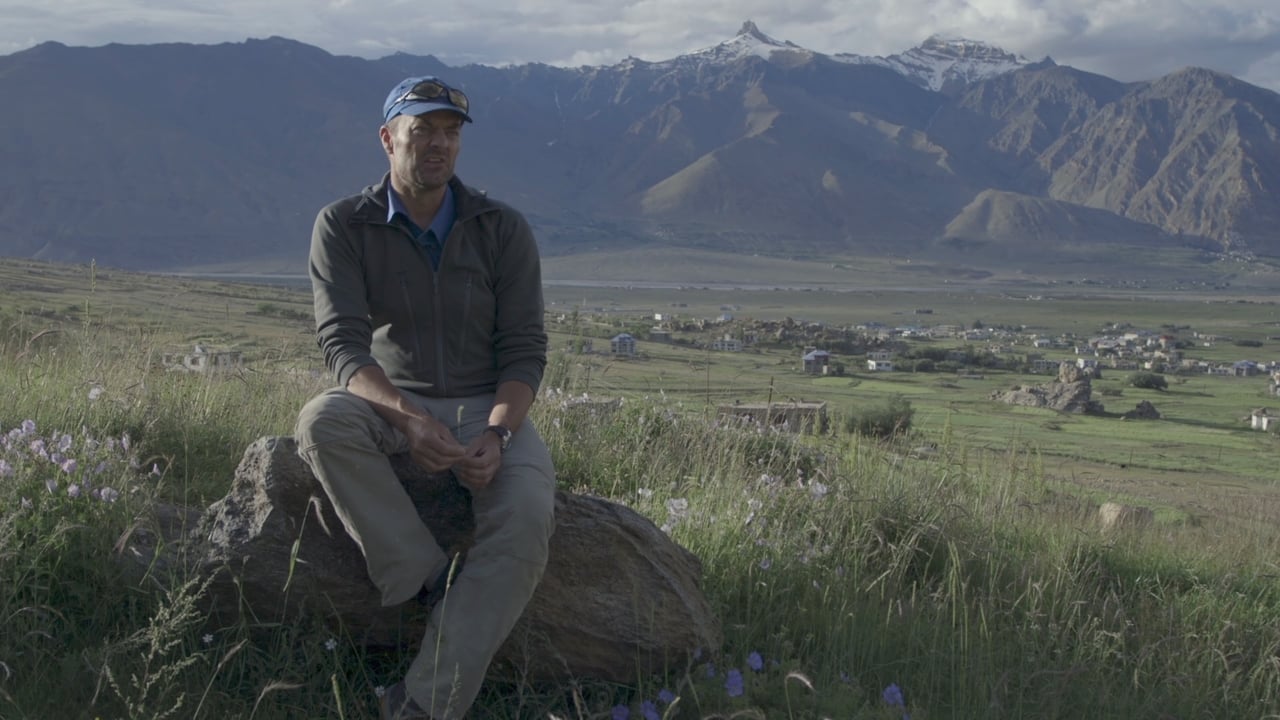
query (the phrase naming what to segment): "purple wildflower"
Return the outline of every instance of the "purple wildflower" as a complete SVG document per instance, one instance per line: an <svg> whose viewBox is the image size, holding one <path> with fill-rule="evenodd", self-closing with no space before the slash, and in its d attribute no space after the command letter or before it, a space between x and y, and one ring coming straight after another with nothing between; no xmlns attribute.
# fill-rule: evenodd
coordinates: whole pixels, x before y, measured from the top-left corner
<svg viewBox="0 0 1280 720"><path fill-rule="evenodd" d="M840 671L839 676L842 683L849 684L852 679L850 674L846 671Z"/></svg>
<svg viewBox="0 0 1280 720"><path fill-rule="evenodd" d="M762 571L766 571L771 568L772 563L771 558L765 557L760 561L759 566Z"/></svg>
<svg viewBox="0 0 1280 720"><path fill-rule="evenodd" d="M661 720L660 715L654 702L648 700L642 701L641 710L641 714L644 720Z"/></svg>
<svg viewBox="0 0 1280 720"><path fill-rule="evenodd" d="M619 704L612 708L611 720L629 720L630 715L630 711L627 706Z"/></svg>
<svg viewBox="0 0 1280 720"><path fill-rule="evenodd" d="M901 688L894 683L892 683L883 690L883 698L887 705L891 707L899 707L904 709L900 720L910 720L910 715L905 710L905 700Z"/></svg>
<svg viewBox="0 0 1280 720"><path fill-rule="evenodd" d="M729 697L738 697L744 694L745 688L743 677L740 671L736 669L730 669L726 676L725 687Z"/></svg>
<svg viewBox="0 0 1280 720"><path fill-rule="evenodd" d="M98 491L100 499L104 502L111 503L119 499L120 493L116 490L109 487L103 487Z"/></svg>
<svg viewBox="0 0 1280 720"><path fill-rule="evenodd" d="M764 665L762 657L758 652L752 651L747 658L747 665L752 671L759 672L763 670Z"/></svg>
<svg viewBox="0 0 1280 720"><path fill-rule="evenodd" d="M676 697L673 691L663 687L658 694L658 700L664 704L669 704L673 702Z"/></svg>
<svg viewBox="0 0 1280 720"><path fill-rule="evenodd" d="M72 498L76 498L80 497L81 493L81 489L79 485L74 483L68 486L67 491L68 496Z"/></svg>
<svg viewBox="0 0 1280 720"><path fill-rule="evenodd" d="M0 457L0 478L9 477L13 476L15 471L11 465L5 460Z"/></svg>
<svg viewBox="0 0 1280 720"><path fill-rule="evenodd" d="M48 492L52 494L56 492L58 488L58 484L56 480L52 478L47 478L45 482L46 488Z"/></svg>
<svg viewBox="0 0 1280 720"><path fill-rule="evenodd" d="M27 419L21 423L21 431L23 435L30 435L35 433L37 429L36 423L33 420Z"/></svg>
<svg viewBox="0 0 1280 720"><path fill-rule="evenodd" d="M707 662L705 668L707 678L715 678L717 674L716 668L712 662Z"/></svg>
<svg viewBox="0 0 1280 720"><path fill-rule="evenodd" d="M43 439L36 439L30 443L29 447L32 454L41 459L48 459L48 454L45 447L45 443Z"/></svg>
<svg viewBox="0 0 1280 720"><path fill-rule="evenodd" d="M60 467L64 473L71 474L77 470L78 464L74 458L67 458L61 462Z"/></svg>
<svg viewBox="0 0 1280 720"><path fill-rule="evenodd" d="M57 445L57 450L61 453L67 452L71 447L73 443L72 437L68 434L63 434L59 439Z"/></svg>

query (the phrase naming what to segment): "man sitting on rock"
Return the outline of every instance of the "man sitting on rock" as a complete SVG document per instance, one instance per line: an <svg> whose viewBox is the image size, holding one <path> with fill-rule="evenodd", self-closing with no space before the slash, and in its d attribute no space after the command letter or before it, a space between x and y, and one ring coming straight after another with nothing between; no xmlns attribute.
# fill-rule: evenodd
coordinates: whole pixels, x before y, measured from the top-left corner
<svg viewBox="0 0 1280 720"><path fill-rule="evenodd" d="M476 698L490 662L523 611L543 573L554 522L554 471L546 446L526 418L545 370L546 346L539 256L530 228L520 213L463 185L454 174L463 124L472 120L467 95L434 77L413 77L400 82L385 99L380 137L391 170L379 183L319 211L309 251L318 343L340 385L312 399L301 412L296 430L299 452L322 484L350 536L359 544L385 607L419 598L430 614L424 640L404 679L390 687L381 700L382 718L446 720L463 716ZM438 545L394 473L388 455L406 453L427 472L451 471L472 494L476 541L461 565Z"/></svg>

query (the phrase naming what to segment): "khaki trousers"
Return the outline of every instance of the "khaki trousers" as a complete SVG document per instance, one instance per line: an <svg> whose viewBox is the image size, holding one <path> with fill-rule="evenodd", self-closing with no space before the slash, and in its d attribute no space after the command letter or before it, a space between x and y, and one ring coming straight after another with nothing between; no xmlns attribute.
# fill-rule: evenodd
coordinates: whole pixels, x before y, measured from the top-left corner
<svg viewBox="0 0 1280 720"><path fill-rule="evenodd" d="M554 522L555 475L547 447L528 420L513 436L494 481L486 488L472 491L476 542L444 600L432 609L423 641L405 679L410 695L437 720L461 718L475 700L492 658L523 611L544 571ZM301 457L309 464L333 504L346 529L365 555L369 576L381 592L384 607L406 602L451 563L421 520L391 467L388 455L408 451L407 440L362 399L339 387L314 397L301 411L295 432ZM460 443L467 444L487 426L494 395L441 399L406 393L424 409L453 429Z"/></svg>

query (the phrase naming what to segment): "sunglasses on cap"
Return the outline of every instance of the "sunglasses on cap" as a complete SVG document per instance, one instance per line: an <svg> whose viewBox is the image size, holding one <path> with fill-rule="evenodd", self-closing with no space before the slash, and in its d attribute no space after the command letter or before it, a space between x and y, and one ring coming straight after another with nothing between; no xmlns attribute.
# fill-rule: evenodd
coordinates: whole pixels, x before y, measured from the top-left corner
<svg viewBox="0 0 1280 720"><path fill-rule="evenodd" d="M451 87L438 80L430 79L416 84L394 101L392 105L408 102L424 101L437 102L442 99L465 113L469 113L469 102L467 96L461 91Z"/></svg>

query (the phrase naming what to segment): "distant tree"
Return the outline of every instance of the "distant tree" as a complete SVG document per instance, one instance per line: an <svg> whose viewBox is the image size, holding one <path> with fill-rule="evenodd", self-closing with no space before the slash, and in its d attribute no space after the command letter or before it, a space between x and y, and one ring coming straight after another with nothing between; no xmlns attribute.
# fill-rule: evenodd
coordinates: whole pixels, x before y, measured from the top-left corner
<svg viewBox="0 0 1280 720"><path fill-rule="evenodd" d="M905 357L910 358L921 358L931 360L936 362L945 360L950 351L947 347L925 346L917 346L911 348L905 353Z"/></svg>
<svg viewBox="0 0 1280 720"><path fill-rule="evenodd" d="M1140 372L1132 375L1129 379L1129 384L1136 388L1143 389L1152 389L1160 391L1166 390L1168 386L1166 378L1162 375L1151 372Z"/></svg>

